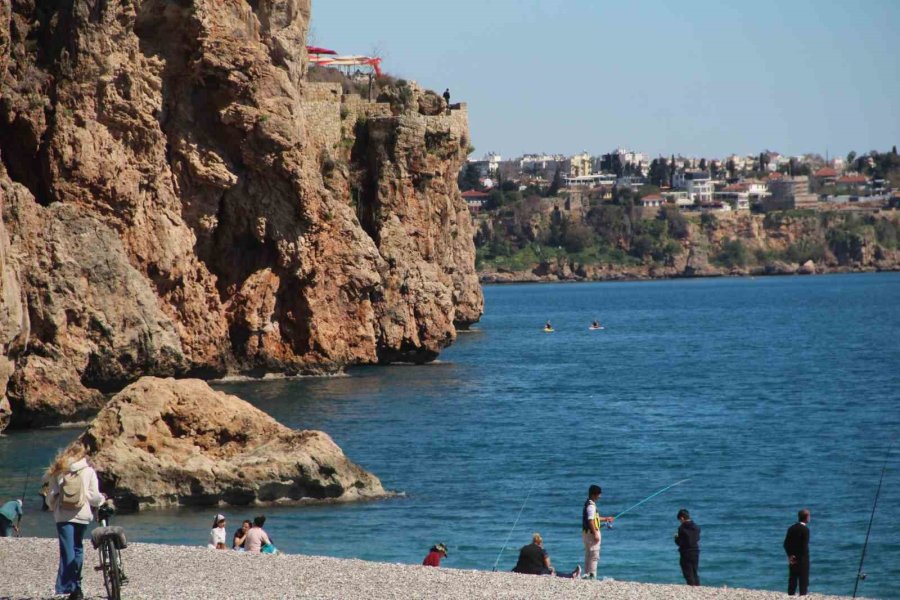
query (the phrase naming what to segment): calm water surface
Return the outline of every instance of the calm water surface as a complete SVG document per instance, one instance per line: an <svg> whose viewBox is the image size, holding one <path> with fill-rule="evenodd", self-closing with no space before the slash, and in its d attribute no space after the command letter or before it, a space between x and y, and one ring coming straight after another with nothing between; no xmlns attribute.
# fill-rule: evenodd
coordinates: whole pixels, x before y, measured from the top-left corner
<svg viewBox="0 0 900 600"><path fill-rule="evenodd" d="M900 274L833 276L487 287L485 316L477 332L464 333L435 365L357 369L346 377L217 385L221 389L241 396L291 427L325 429L353 460L380 476L387 488L405 492L405 498L347 506L269 508L267 528L282 551L419 564L430 545L442 540L451 548L446 567L491 569L525 499L527 503L497 568L508 570L533 530L541 532L555 565L568 570L581 561L580 510L588 485L597 482L605 489L600 512L615 514L665 485L689 477L690 481L646 503L603 533L601 576L651 582L682 582L673 536L678 508L688 507L702 528L701 578L704 584L783 590L786 584L786 561L780 544L799 507L812 509L812 591L839 594L851 593L877 483L890 441L900 429ZM900 598L900 447L890 458L869 545L862 593L871 597ZM20 493L29 468L33 473L80 431L72 429L12 433L0 439L0 493L7 498ZM124 515L119 520L137 541L204 545L214 511L183 510ZM35 497L30 497L25 525L31 534L54 536L52 519L36 513ZM230 530L260 510L226 510ZM586 330L595 317L604 321L604 331ZM540 331L547 318L557 329L553 334Z"/></svg>

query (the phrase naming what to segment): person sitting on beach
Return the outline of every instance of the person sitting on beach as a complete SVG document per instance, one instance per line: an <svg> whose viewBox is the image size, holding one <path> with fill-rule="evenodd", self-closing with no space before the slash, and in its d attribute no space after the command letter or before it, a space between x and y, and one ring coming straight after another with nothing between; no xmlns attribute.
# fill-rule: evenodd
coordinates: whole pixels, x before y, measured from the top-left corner
<svg viewBox="0 0 900 600"><path fill-rule="evenodd" d="M263 528L266 520L266 516L258 516L254 518L252 527L246 534L244 541L244 548L247 553L260 553L264 545L271 545L270 538Z"/></svg>
<svg viewBox="0 0 900 600"><path fill-rule="evenodd" d="M225 526L226 520L223 514L217 514L214 519L213 523L213 527L210 532L208 546L211 549L219 549L223 550L227 548L226 543L226 533Z"/></svg>
<svg viewBox="0 0 900 600"><path fill-rule="evenodd" d="M572 572L565 574L558 573L552 565L549 555L543 548L542 541L542 536L538 533L534 533L532 539L532 543L521 548L516 566L512 570L517 573L539 575L555 575L558 577L576 579L580 576L581 568L579 564Z"/></svg>
<svg viewBox="0 0 900 600"><path fill-rule="evenodd" d="M422 564L425 566L440 567L441 557L446 558L448 554L446 546L442 543L438 543L430 549Z"/></svg>
<svg viewBox="0 0 900 600"><path fill-rule="evenodd" d="M244 520L240 528L235 533L233 537L233 543L232 547L234 550L243 551L245 550L245 541L247 533L252 526L252 521L248 520Z"/></svg>

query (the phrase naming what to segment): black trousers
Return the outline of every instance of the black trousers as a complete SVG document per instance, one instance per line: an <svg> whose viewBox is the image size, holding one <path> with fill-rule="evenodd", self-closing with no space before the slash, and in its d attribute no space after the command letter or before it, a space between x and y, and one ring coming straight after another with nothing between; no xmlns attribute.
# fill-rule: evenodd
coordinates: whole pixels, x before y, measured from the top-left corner
<svg viewBox="0 0 900 600"><path fill-rule="evenodd" d="M797 590L799 582L799 595L803 596L808 594L810 564L808 556L798 556L796 564L789 565L789 572L788 595L794 595Z"/></svg>
<svg viewBox="0 0 900 600"><path fill-rule="evenodd" d="M680 566L687 585L692 586L700 586L700 582L698 570L699 568L699 551L697 552L680 553Z"/></svg>

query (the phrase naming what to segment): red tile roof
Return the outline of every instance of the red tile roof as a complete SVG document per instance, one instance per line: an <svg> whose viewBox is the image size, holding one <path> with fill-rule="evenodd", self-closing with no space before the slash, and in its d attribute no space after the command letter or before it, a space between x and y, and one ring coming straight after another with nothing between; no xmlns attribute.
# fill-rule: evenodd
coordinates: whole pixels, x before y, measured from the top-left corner
<svg viewBox="0 0 900 600"><path fill-rule="evenodd" d="M745 183L737 183L726 186L722 191L729 192L745 192L749 190L749 184Z"/></svg>
<svg viewBox="0 0 900 600"><path fill-rule="evenodd" d="M472 199L485 199L491 196L489 193L477 191L473 190L462 192L463 198L467 200Z"/></svg>
<svg viewBox="0 0 900 600"><path fill-rule="evenodd" d="M828 167L823 167L818 170L814 173L814 177L820 178L829 177L837 177L837 172L835 169Z"/></svg>
<svg viewBox="0 0 900 600"><path fill-rule="evenodd" d="M864 175L857 174L853 175L847 175L840 177L837 181L837 183L842 184L863 184L867 183L867 179Z"/></svg>
<svg viewBox="0 0 900 600"><path fill-rule="evenodd" d="M659 194L650 194L645 196L644 196L640 199L643 201L662 201L663 197Z"/></svg>

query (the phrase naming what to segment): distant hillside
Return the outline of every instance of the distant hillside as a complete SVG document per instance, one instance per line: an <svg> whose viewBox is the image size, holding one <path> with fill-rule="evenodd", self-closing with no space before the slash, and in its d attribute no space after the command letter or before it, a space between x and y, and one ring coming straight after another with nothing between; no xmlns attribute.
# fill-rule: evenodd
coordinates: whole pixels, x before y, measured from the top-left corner
<svg viewBox="0 0 900 600"><path fill-rule="evenodd" d="M900 214L897 210L815 212L798 210L757 214L746 212L707 213L681 212L671 205L655 210L606 203L586 209L550 199L531 198L476 217L477 267L483 282L579 280L736 275L752 275L884 270L900 270Z"/></svg>

